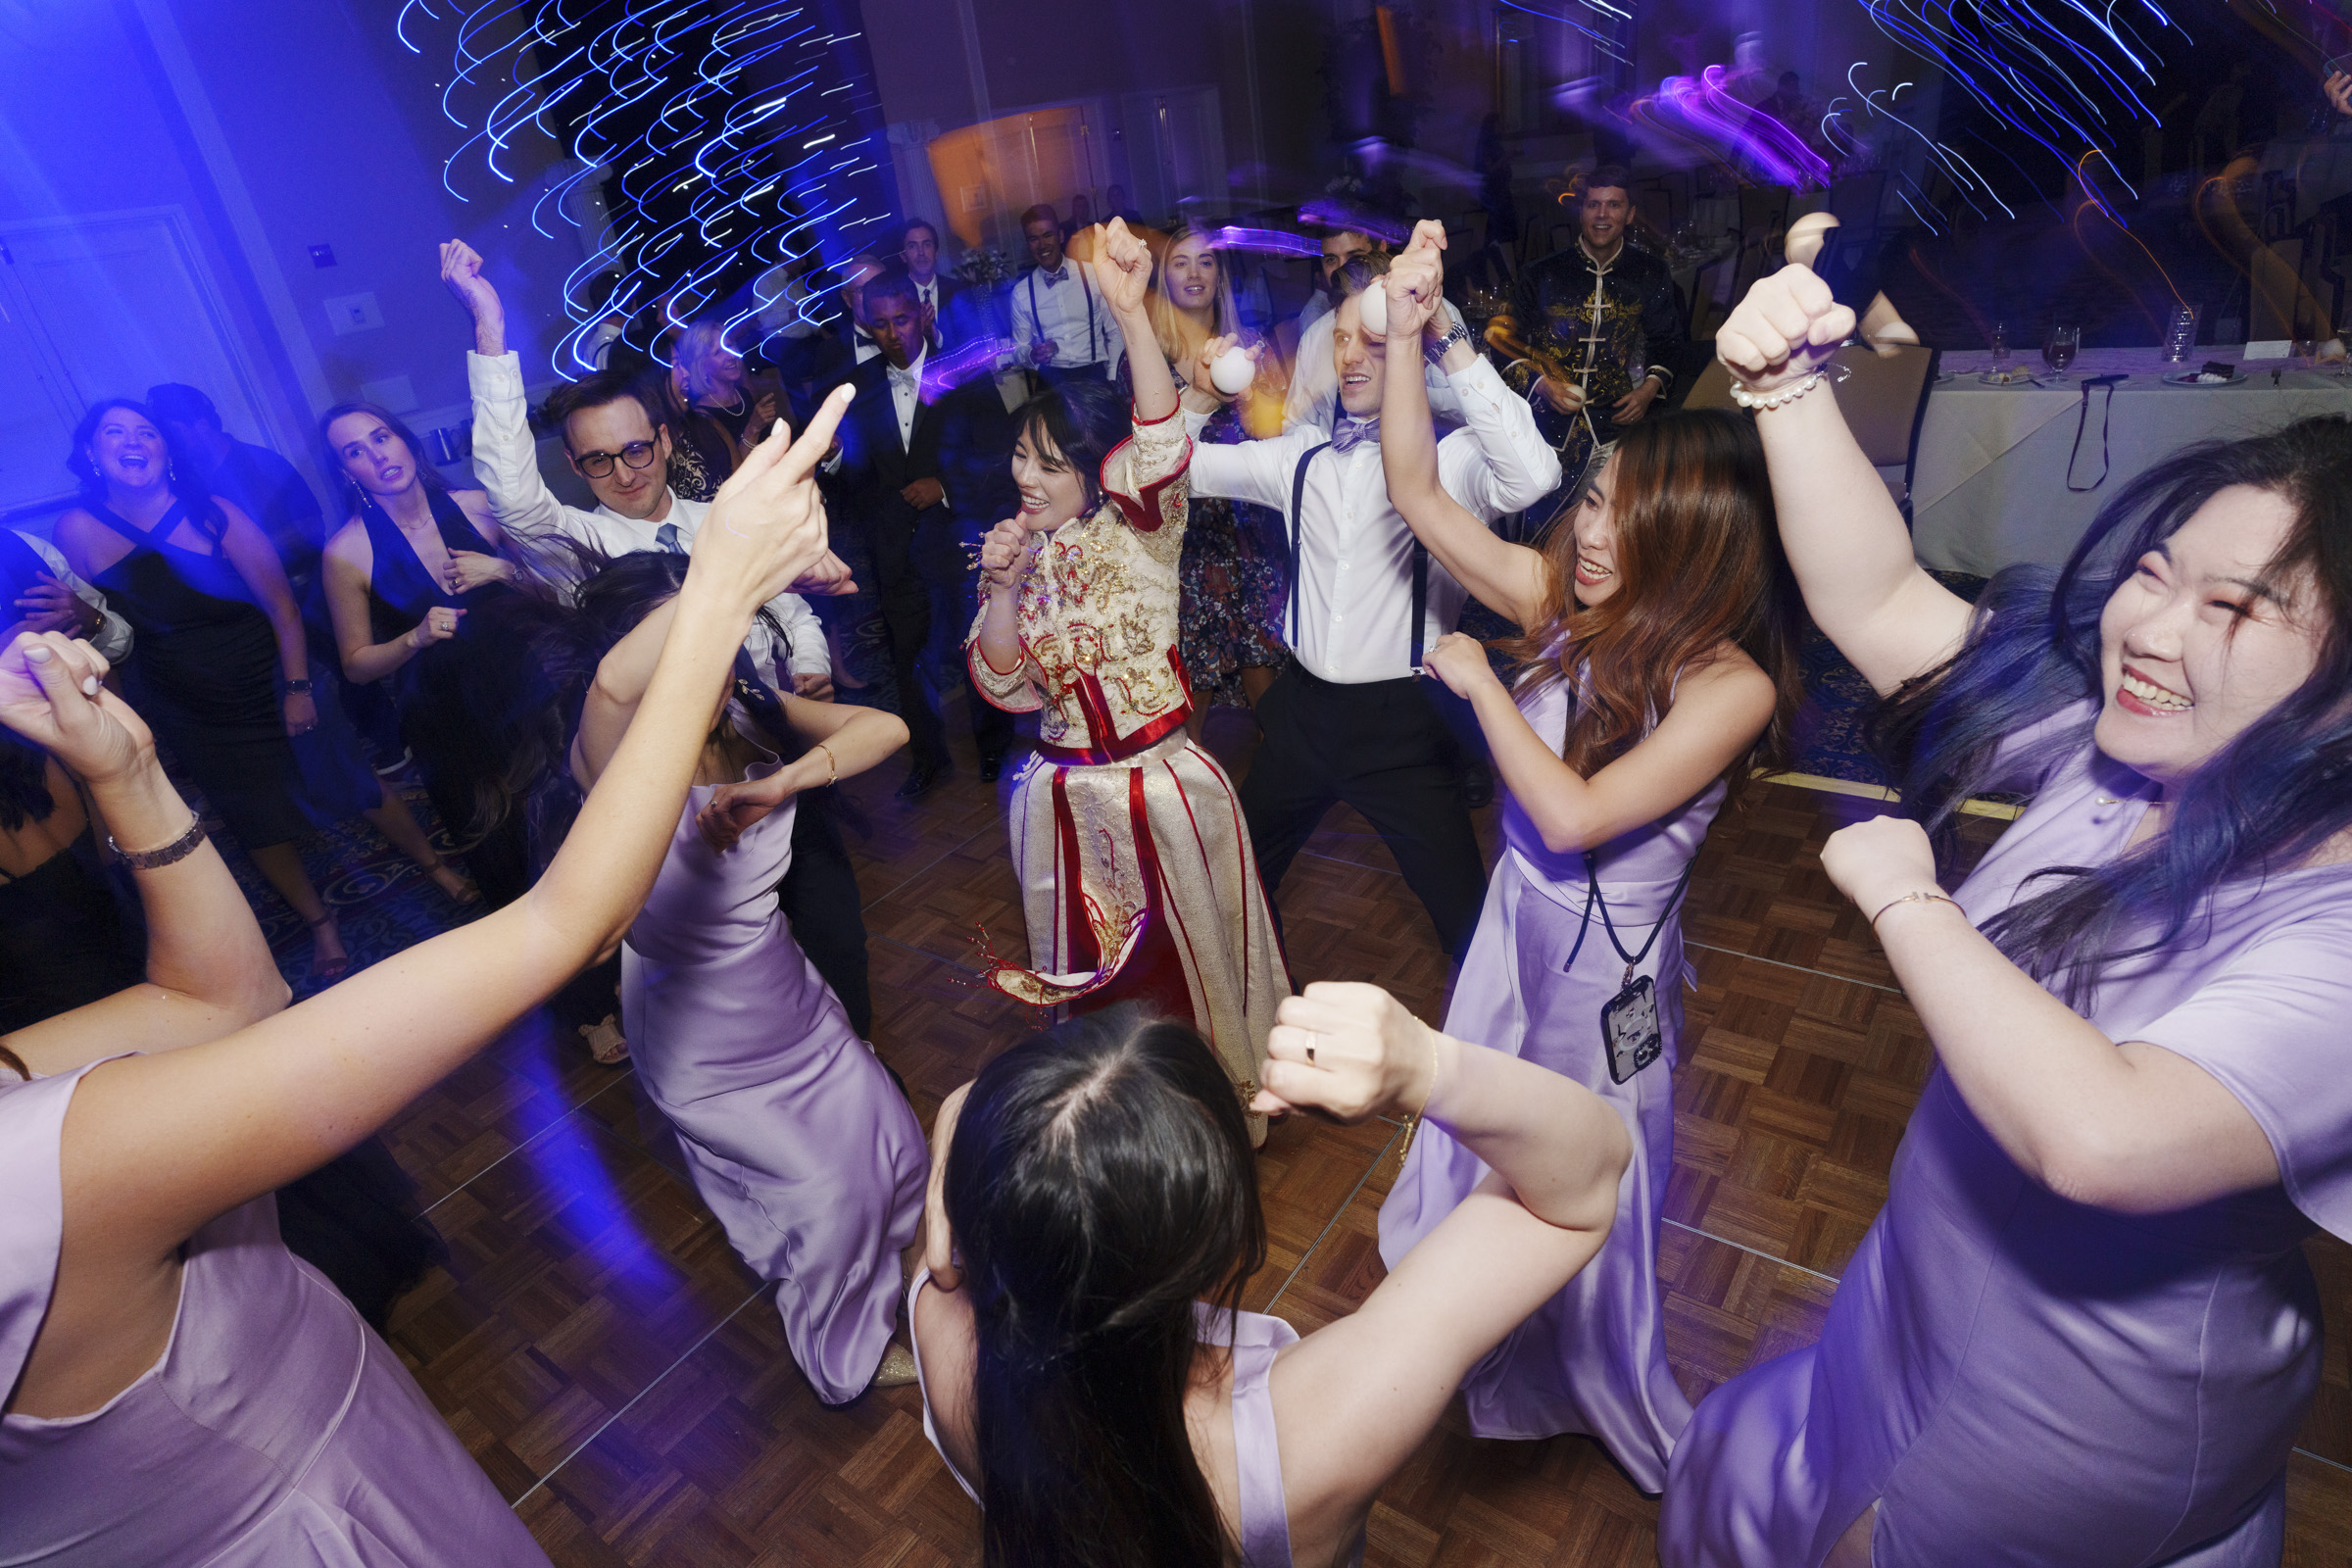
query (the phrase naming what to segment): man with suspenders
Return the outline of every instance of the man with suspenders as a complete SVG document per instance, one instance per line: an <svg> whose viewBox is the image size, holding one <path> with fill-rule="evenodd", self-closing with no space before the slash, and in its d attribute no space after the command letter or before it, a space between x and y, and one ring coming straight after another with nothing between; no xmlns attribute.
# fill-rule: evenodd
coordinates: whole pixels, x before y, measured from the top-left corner
<svg viewBox="0 0 2352 1568"><path fill-rule="evenodd" d="M1117 327L1095 292L1087 267L1064 256L1060 229L1052 208L1039 205L1022 215L1023 232L1035 265L1012 286L1008 300L1016 350L1020 361L1050 386L1074 378L1102 379L1117 349Z"/></svg>
<svg viewBox="0 0 2352 1568"><path fill-rule="evenodd" d="M1196 445L1189 473L1192 493L1250 501L1284 513L1292 586L1284 636L1295 658L1256 706L1265 737L1239 793L1270 903L1296 854L1333 804L1345 801L1372 822L1428 911L1447 952L1458 958L1476 925L1487 878L1459 780L1454 739L1418 675L1424 649L1454 626L1467 593L1420 545L1387 496L1378 432L1387 344L1362 326L1358 297L1388 270L1386 257L1348 263L1332 343L1340 389L1335 431L1302 425L1267 441ZM1541 437L1526 402L1509 389L1460 327L1424 342L1458 396L1465 423L1439 442L1440 476L1446 493L1489 523L1548 494L1561 482L1557 457ZM1215 408L1208 376L1196 374L1185 396L1188 429L1196 431ZM1442 239L1417 232L1415 245L1442 244Z"/></svg>

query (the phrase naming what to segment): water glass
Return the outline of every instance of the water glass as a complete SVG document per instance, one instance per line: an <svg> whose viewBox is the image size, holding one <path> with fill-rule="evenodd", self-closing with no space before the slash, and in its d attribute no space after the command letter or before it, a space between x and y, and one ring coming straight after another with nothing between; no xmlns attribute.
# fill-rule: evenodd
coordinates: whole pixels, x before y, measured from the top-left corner
<svg viewBox="0 0 2352 1568"><path fill-rule="evenodd" d="M1992 325L1989 340L1990 354L1995 370L2006 370L2011 357L2011 350L2006 322L1997 322Z"/></svg>
<svg viewBox="0 0 2352 1568"><path fill-rule="evenodd" d="M2163 358L2166 363L2185 364L2194 356L2199 308L2181 303L2176 307L2163 348Z"/></svg>
<svg viewBox="0 0 2352 1568"><path fill-rule="evenodd" d="M2042 349L2043 358L2058 382L2064 383L2066 370L2079 355L2081 340L2081 328L2071 325L2059 325L2053 327Z"/></svg>

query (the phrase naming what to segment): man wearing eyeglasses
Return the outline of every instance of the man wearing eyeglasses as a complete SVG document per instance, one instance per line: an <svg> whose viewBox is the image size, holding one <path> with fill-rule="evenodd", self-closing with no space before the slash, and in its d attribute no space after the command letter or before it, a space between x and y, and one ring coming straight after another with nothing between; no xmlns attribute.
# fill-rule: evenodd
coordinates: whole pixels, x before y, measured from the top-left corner
<svg viewBox="0 0 2352 1568"><path fill-rule="evenodd" d="M466 361L472 405L474 467L518 564L561 593L572 592L581 570L563 541L586 545L610 559L647 550L686 553L710 507L675 495L667 485L672 434L628 377L605 372L561 390L550 402L569 463L601 504L591 512L565 505L548 488L539 471L519 358L505 345L503 305L493 284L481 275L481 257L461 240L441 246L441 276L473 319L474 346ZM861 1036L869 1031L871 1012L859 894L838 831L812 798L805 801L795 829L793 866L781 892L797 939L836 993ZM822 627L804 598L788 592L769 601L745 647L770 684L813 701L832 700L831 661ZM832 594L855 587L837 558L796 587Z"/></svg>

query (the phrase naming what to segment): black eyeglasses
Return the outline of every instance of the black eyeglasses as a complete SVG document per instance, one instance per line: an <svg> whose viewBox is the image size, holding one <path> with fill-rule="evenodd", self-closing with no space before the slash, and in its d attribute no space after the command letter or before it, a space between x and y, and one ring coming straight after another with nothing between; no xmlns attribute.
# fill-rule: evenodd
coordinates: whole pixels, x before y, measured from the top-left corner
<svg viewBox="0 0 2352 1568"><path fill-rule="evenodd" d="M626 444L618 453L597 452L574 455L573 462L580 471L590 477L605 477L611 473L616 459L631 469L643 469L650 466L656 454L655 443L639 441Z"/></svg>

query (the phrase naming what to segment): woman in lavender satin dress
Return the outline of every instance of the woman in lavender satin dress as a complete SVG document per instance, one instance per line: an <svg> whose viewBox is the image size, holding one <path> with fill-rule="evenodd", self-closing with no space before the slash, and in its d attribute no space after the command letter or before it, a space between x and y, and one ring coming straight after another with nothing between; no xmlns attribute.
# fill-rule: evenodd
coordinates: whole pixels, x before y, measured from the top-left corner
<svg viewBox="0 0 2352 1568"><path fill-rule="evenodd" d="M1567 1075L1605 1101L1623 1120L1637 1152L1620 1185L1617 1218L1601 1254L1472 1371L1463 1384L1472 1432L1481 1437L1536 1439L1582 1431L1601 1441L1642 1490L1657 1493L1690 1407L1667 1363L1655 1250L1673 1152L1673 1085L1686 971L1677 907L1690 866L1719 807L1760 765L1784 765L1788 723L1801 694L1762 451L1745 418L1726 412L1654 415L1633 426L1543 551L1501 541L1441 490L1424 388L1408 376L1388 378L1382 450L1390 496L1431 553L1477 597L1529 633L1508 649L1524 662L1516 692L1503 686L1475 639L1450 634L1430 651L1428 669L1472 705L1507 789L1504 849L1446 1014L1446 1029ZM1474 1191L1486 1168L1474 1152L1441 1131L1423 1132L1380 1212L1381 1250L1392 1266ZM1389 271L1391 353L1406 353L1438 295L1440 250L1417 240ZM1654 989L1659 1053L1648 1061L1613 1060L1600 1013L1640 972Z"/></svg>
<svg viewBox="0 0 2352 1568"><path fill-rule="evenodd" d="M1300 1339L1281 1320L1238 1309L1245 1284L1265 1262L1265 1235L1247 1122L1215 1055L1188 1023L1151 1017L1136 1004L1081 1016L1007 1051L945 1102L936 1119L925 1269L908 1292L930 1437L964 1489L983 1504L983 1568L1122 1568L1238 1561L1258 1568L1360 1562L1373 1498L1439 1422L1462 1374L1593 1255L1607 1230L1628 1150L1621 1123L1598 1099L1560 1076L1431 1030L1376 986L1319 983L1281 1003L1256 1109L1274 1115L1297 1108L1351 1122L1385 1111L1422 1113L1488 1160L1493 1173L1349 1315Z"/></svg>
<svg viewBox="0 0 2352 1568"><path fill-rule="evenodd" d="M294 1007L232 875L163 773L140 717L100 685L106 666L85 645L28 633L0 655L0 720L77 774L133 869L149 926L146 983L0 1038L0 1561L96 1568L201 1561L213 1568L524 1568L547 1559L393 1354L322 1277L285 1251L270 1194L371 1133L620 938L660 868L714 710L757 608L823 558L825 528L811 474L832 435L836 405L792 449L764 446L717 503L731 521L699 534L680 614L632 731L580 809L576 834L524 898L475 922L391 956Z"/></svg>
<svg viewBox="0 0 2352 1568"><path fill-rule="evenodd" d="M868 769L906 744L907 728L896 714L774 694L742 656L733 694L711 732L661 873L621 952L622 1023L645 1090L673 1129L691 1178L748 1267L771 1282L792 1353L823 1400L852 1400L871 1384L911 1382L913 1363L903 1348L882 1374L904 1276L899 1255L917 1236L927 1162L921 1130L910 1106L793 938L775 895L790 864L796 794ZM679 556L652 553L627 556L580 587L577 606L604 651L584 703L573 758L579 781L590 784L629 728L678 609Z"/></svg>
<svg viewBox="0 0 2352 1568"><path fill-rule="evenodd" d="M1817 622L1890 704L1883 718L1911 818L1878 817L1830 838L1823 867L1873 924L1938 1059L1895 1160L1886 1203L1844 1273L1817 1345L1735 1377L1702 1401L1674 1457L1659 1533L1670 1568L1813 1563L2254 1566L2281 1558L2287 1453L2320 1378L2320 1310L2299 1244L2317 1227L2352 1236L2352 1084L2343 1043L2352 1005L2352 421L2310 418L2267 436L2183 450L2121 490L2056 578L2031 568L1998 577L1973 612L1916 566L1904 527L1814 373L1853 323L1816 276L1793 267L1756 285L1717 339L1738 383L1783 400L1759 414L1787 551ZM1957 806L1988 788L2025 792L2032 801L1955 896L1937 883Z"/></svg>

